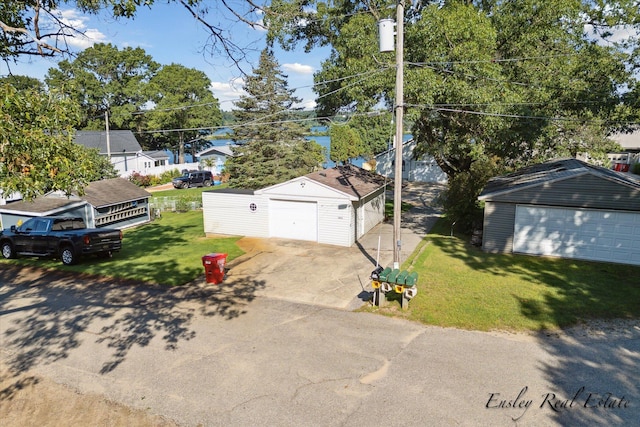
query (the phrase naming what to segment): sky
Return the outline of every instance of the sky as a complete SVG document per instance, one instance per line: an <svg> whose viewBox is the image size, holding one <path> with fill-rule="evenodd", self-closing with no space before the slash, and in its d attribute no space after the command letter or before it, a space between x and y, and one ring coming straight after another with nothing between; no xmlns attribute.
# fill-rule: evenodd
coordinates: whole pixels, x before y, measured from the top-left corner
<svg viewBox="0 0 640 427"><path fill-rule="evenodd" d="M86 15L70 7L61 8L58 13L76 28L85 32L87 38L68 38L68 42L80 51L96 43L110 43L122 50L127 47L141 48L157 62L163 65L175 63L202 71L209 77L213 94L218 98L222 110L228 111L234 108L233 103L242 92L242 74L229 59L220 54L214 57L202 51L209 37L209 32L181 5L176 3L168 4L157 2L150 8L140 7L135 19L124 19L116 20L104 13L97 15ZM315 106L315 95L312 90L314 72L320 70L321 62L328 57L329 49L319 49L307 54L301 48L290 53L276 47L274 52L284 74L288 76L289 89L295 89L294 95L302 100L299 106L310 109ZM213 0L208 22L230 29L228 35L237 45L249 47L250 64L243 64L243 69L249 73L257 64L260 51L266 46L264 29L253 29L245 24L225 20ZM0 77L9 73L34 77L43 81L49 68L56 68L60 58L29 57L19 59L17 64L0 62Z"/></svg>

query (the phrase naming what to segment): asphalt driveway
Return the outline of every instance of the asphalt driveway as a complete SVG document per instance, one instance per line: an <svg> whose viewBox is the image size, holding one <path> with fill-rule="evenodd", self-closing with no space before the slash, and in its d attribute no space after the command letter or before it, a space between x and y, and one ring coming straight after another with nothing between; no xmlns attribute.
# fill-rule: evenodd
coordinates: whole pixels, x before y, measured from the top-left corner
<svg viewBox="0 0 640 427"><path fill-rule="evenodd" d="M393 261L393 223L386 222L377 225L350 248L301 241L278 239L243 238L237 243L246 253L229 264L227 276L222 286L232 287L237 283L243 283L249 278L259 278L265 285L256 291L257 295L299 303L344 309L355 309L370 299L371 286L369 277L377 262L383 266L391 266ZM402 200L415 206L410 211L403 213L401 236L402 246L401 261L407 258L441 215L435 198L445 186L429 183L407 183L403 189ZM386 197L394 197L391 191Z"/></svg>

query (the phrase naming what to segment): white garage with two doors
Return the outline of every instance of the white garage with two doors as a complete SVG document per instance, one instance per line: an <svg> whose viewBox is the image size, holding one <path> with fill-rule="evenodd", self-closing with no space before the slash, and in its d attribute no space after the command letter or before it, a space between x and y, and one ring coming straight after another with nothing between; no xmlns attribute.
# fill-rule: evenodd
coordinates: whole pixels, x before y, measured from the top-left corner
<svg viewBox="0 0 640 427"><path fill-rule="evenodd" d="M640 181L634 176L587 164L575 159L565 159L532 166L515 173L490 180L479 198L485 202L483 234L483 249L490 252L508 252L640 265Z"/></svg>
<svg viewBox="0 0 640 427"><path fill-rule="evenodd" d="M215 190L203 192L204 230L207 235L215 234L281 238L310 241L341 246L351 246L361 237L384 219L385 191L386 178L348 164L316 172L256 191L231 189Z"/></svg>

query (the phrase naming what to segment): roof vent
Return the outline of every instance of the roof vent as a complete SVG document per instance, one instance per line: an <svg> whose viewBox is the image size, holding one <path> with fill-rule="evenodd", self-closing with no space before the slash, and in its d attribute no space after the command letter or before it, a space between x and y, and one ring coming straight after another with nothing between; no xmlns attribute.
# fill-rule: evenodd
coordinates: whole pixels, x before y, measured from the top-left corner
<svg viewBox="0 0 640 427"><path fill-rule="evenodd" d="M324 177L328 177L327 176L325 172L319 172L319 175Z"/></svg>

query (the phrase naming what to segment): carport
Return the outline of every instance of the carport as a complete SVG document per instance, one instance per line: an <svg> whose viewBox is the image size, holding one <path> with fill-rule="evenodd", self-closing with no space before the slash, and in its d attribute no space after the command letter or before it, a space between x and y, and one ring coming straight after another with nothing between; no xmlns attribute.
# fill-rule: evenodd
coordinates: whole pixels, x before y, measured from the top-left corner
<svg viewBox="0 0 640 427"><path fill-rule="evenodd" d="M576 159L562 159L531 166L509 175L491 179L479 197L485 204L482 248L489 252L508 252L640 265L640 181L631 175L588 164Z"/></svg>
<svg viewBox="0 0 640 427"><path fill-rule="evenodd" d="M368 231L384 219L385 191L386 178L351 165L345 165L316 172L256 191L231 189L203 191L203 216L205 233L249 236L254 237L272 237L310 241L341 246L351 246Z"/></svg>

